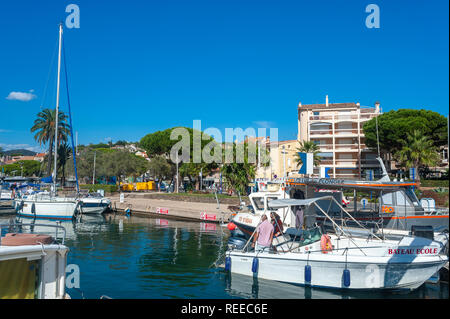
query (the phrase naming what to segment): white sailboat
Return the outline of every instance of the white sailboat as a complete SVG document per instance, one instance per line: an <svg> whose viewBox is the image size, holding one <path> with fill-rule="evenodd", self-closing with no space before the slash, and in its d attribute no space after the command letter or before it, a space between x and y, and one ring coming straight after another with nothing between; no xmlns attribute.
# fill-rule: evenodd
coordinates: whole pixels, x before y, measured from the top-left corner
<svg viewBox="0 0 450 319"><path fill-rule="evenodd" d="M74 198L61 198L56 195L57 164L58 131L58 117L59 105L60 83L61 59L62 36L63 32L62 22L59 26L59 44L58 67L57 84L55 126L55 143L53 181L52 191L50 195L40 195L30 196L27 198L20 201L17 210L17 214L22 216L38 218L71 220L79 207L79 201Z"/></svg>

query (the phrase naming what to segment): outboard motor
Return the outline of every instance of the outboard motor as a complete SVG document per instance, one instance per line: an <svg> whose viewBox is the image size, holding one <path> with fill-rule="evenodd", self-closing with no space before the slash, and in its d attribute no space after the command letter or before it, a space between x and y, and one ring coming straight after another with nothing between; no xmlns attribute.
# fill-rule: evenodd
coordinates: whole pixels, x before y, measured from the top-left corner
<svg viewBox="0 0 450 319"><path fill-rule="evenodd" d="M228 240L228 247L236 249L241 250L244 248L247 241L245 238L239 237L230 237Z"/></svg>
<svg viewBox="0 0 450 319"><path fill-rule="evenodd" d="M426 226L412 225L411 228L411 235L414 236L426 238L432 240L434 240L434 234L433 227L431 226Z"/></svg>

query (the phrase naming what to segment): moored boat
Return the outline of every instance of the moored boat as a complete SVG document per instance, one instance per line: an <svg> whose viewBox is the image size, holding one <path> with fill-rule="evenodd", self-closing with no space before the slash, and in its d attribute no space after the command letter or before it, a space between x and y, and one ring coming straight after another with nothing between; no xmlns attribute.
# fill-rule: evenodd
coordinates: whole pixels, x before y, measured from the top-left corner
<svg viewBox="0 0 450 319"><path fill-rule="evenodd" d="M244 247L239 249L230 245L226 255L225 268L231 272L265 279L315 287L354 289L416 289L441 269L448 262L448 257L440 253L444 247L444 243L426 238L406 235L396 239L388 239L380 238L369 230L370 236L366 238L352 236L343 229L324 211L324 215L331 220L335 228L340 231L333 234L326 234L321 227L316 226L307 230L298 230L290 235L284 234L273 241L273 249L268 251L256 251L252 249L250 244L253 234ZM300 205L307 207L312 206L319 208L318 201L332 200L331 196L319 198L302 200L274 200L271 206L276 208Z"/></svg>
<svg viewBox="0 0 450 319"><path fill-rule="evenodd" d="M0 238L0 299L63 299L70 298L65 291L65 280L68 248L64 244L64 240L60 243L50 236L29 233L9 232ZM59 232L64 234L64 228L60 226ZM54 229L58 229L58 226L54 226ZM0 227L2 231L5 227ZM7 228L12 226L6 225Z"/></svg>

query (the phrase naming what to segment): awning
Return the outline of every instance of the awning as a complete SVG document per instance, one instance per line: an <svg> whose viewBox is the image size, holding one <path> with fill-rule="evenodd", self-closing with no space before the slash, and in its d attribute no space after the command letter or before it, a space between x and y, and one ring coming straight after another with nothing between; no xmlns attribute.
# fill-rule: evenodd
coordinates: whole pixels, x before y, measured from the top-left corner
<svg viewBox="0 0 450 319"><path fill-rule="evenodd" d="M40 180L44 183L52 183L52 176L47 176L49 177L45 177Z"/></svg>
<svg viewBox="0 0 450 319"><path fill-rule="evenodd" d="M322 200L332 200L333 196L323 196L323 197L304 199L284 199L272 200L268 202L268 206L270 206L270 208L280 208L294 206L308 206L317 201Z"/></svg>

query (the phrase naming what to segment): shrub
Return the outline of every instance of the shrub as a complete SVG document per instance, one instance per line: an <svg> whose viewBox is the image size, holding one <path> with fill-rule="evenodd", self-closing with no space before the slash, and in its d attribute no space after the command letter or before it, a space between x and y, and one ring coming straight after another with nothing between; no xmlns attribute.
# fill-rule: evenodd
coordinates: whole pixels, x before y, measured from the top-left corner
<svg viewBox="0 0 450 319"><path fill-rule="evenodd" d="M97 192L97 190L102 189L106 192L104 193L110 193L117 192L118 190L118 186L116 185L98 184L83 184L85 185L80 185L80 188L83 189L88 189L90 193L91 192Z"/></svg>
<svg viewBox="0 0 450 319"><path fill-rule="evenodd" d="M447 179L443 180L421 180L421 186L424 187L449 187L449 180Z"/></svg>

